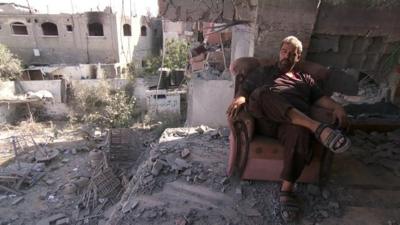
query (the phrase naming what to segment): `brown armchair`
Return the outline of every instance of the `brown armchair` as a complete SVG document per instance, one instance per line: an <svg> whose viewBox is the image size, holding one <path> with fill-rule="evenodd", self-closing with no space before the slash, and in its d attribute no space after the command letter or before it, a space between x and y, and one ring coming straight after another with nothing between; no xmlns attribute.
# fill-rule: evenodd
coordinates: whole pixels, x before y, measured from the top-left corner
<svg viewBox="0 0 400 225"><path fill-rule="evenodd" d="M228 175L232 175L235 169L237 169L241 178L247 180L269 180L276 181L280 180L280 174L283 167L283 146L275 139L260 135L257 132L254 119L250 114L242 110L234 120L228 119L229 126L231 131L229 136L230 146L228 166L227 171ZM310 183L319 182L324 178L328 178L333 156L332 152L328 150L316 141L312 141L313 154L313 158L310 164L304 169L299 181ZM275 62L271 60L258 59L250 57L247 57L238 59L232 64L230 69L233 76L235 76L235 94L247 75L254 69L260 66L270 65ZM298 69L311 75L317 82L328 78L328 70L324 67L318 64L310 62L304 62L298 65ZM318 121L328 123L332 122L332 115L330 111L313 105L311 112L311 116Z"/></svg>

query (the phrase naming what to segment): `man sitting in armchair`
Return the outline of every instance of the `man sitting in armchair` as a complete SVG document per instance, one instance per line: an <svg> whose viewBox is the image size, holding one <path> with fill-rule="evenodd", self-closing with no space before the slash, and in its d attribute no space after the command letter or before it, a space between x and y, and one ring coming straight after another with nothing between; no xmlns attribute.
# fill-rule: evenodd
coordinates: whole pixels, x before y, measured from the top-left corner
<svg viewBox="0 0 400 225"><path fill-rule="evenodd" d="M277 138L284 147L283 171L281 173L282 184L280 193L281 213L284 220L291 221L297 217L299 207L294 194L294 184L300 176L306 164L311 161L312 153L310 146L311 133L326 147L336 153L348 150L351 144L350 139L343 135L341 131L327 124L316 121L309 117L311 104L332 110L334 119L341 128L348 125L347 116L343 107L324 95L311 76L297 70L295 66L300 61L302 52L302 44L295 36L289 36L282 40L279 56L279 62L271 66L260 67L253 70L242 83L227 111L228 117L234 120L240 110L244 109L252 115L264 127L262 134Z"/></svg>

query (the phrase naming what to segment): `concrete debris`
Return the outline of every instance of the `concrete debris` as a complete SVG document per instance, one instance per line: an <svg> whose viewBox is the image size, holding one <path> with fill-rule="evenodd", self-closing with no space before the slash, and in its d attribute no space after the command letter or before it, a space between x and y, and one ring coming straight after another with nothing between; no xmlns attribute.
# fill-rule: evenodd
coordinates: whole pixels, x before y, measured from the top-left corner
<svg viewBox="0 0 400 225"><path fill-rule="evenodd" d="M229 177L225 177L221 180L221 184L226 185L229 183Z"/></svg>
<svg viewBox="0 0 400 225"><path fill-rule="evenodd" d="M328 204L329 207L335 209L339 209L339 203L334 201L330 201Z"/></svg>
<svg viewBox="0 0 400 225"><path fill-rule="evenodd" d="M241 212L245 215L251 217L259 217L263 215L256 209L251 208L243 206L240 209Z"/></svg>
<svg viewBox="0 0 400 225"><path fill-rule="evenodd" d="M56 214L46 218L42 219L35 224L38 225L48 225L53 224L58 220L65 218L66 218L66 215L61 213L57 214Z"/></svg>
<svg viewBox="0 0 400 225"><path fill-rule="evenodd" d="M184 158L188 157L190 154L190 150L186 148L182 150L181 153L181 157Z"/></svg>
<svg viewBox="0 0 400 225"><path fill-rule="evenodd" d="M311 194L316 196L320 195L320 188L318 186L311 184L310 183L307 187L307 191Z"/></svg>
<svg viewBox="0 0 400 225"><path fill-rule="evenodd" d="M187 220L183 217L179 217L179 218L175 220L175 225L188 225L189 224Z"/></svg>
<svg viewBox="0 0 400 225"><path fill-rule="evenodd" d="M46 191L41 193L40 192L39 199L40 200L42 200L43 201L47 199L48 192Z"/></svg>
<svg viewBox="0 0 400 225"><path fill-rule="evenodd" d="M33 166L32 170L38 172L43 172L45 169L45 164L43 163L37 163Z"/></svg>
<svg viewBox="0 0 400 225"><path fill-rule="evenodd" d="M51 179L47 179L46 181L45 179L45 183L50 186L55 184L55 180Z"/></svg>
<svg viewBox="0 0 400 225"><path fill-rule="evenodd" d="M135 199L136 200L128 200L122 205L122 209L121 209L124 214L128 213L129 212L137 207L139 203L139 200Z"/></svg>
<svg viewBox="0 0 400 225"><path fill-rule="evenodd" d="M241 198L242 198L242 189L239 185L239 187L236 187L235 192L235 194Z"/></svg>
<svg viewBox="0 0 400 225"><path fill-rule="evenodd" d="M64 186L63 193L66 195L74 195L76 194L78 189L77 187L78 186L73 183L68 183Z"/></svg>
<svg viewBox="0 0 400 225"><path fill-rule="evenodd" d="M48 163L58 157L59 153L59 150L57 149L48 149L42 148L42 150L36 152L35 158L38 163L44 162L42 163Z"/></svg>
<svg viewBox="0 0 400 225"><path fill-rule="evenodd" d="M393 172L396 176L400 176L400 166L398 162L400 159L400 146L398 142L400 135L400 129L385 133L372 132L368 134L368 133L358 130L356 130L351 138L353 145L350 152L353 156L361 161L366 164L372 164L379 165Z"/></svg>
<svg viewBox="0 0 400 225"><path fill-rule="evenodd" d="M191 176L192 174L192 170L190 169L186 169L182 174L182 175L187 176Z"/></svg>
<svg viewBox="0 0 400 225"><path fill-rule="evenodd" d="M73 148L72 150L71 148L71 153L72 155L76 155L77 153L77 149Z"/></svg>
<svg viewBox="0 0 400 225"><path fill-rule="evenodd" d="M20 202L24 200L24 197L18 197L18 198L14 200L11 204L12 205L16 205L20 203Z"/></svg>
<svg viewBox="0 0 400 225"><path fill-rule="evenodd" d="M64 218L56 221L56 225L69 225L70 223L70 219L68 218Z"/></svg>
<svg viewBox="0 0 400 225"><path fill-rule="evenodd" d="M206 126L202 125L200 125L197 129L196 127L196 131L200 134L203 134L204 133L208 130Z"/></svg>
<svg viewBox="0 0 400 225"><path fill-rule="evenodd" d="M1 195L0 198L0 202L8 198L6 195Z"/></svg>
<svg viewBox="0 0 400 225"><path fill-rule="evenodd" d="M329 199L330 193L327 189L325 189L322 191L322 195L324 199Z"/></svg>
<svg viewBox="0 0 400 225"><path fill-rule="evenodd" d="M174 162L176 166L176 170L180 171L184 169L189 168L191 166L186 160L178 158L176 158Z"/></svg>
<svg viewBox="0 0 400 225"><path fill-rule="evenodd" d="M156 160L153 164L153 166L151 172L154 176L158 176L160 172L163 168L163 164L160 160Z"/></svg>
<svg viewBox="0 0 400 225"><path fill-rule="evenodd" d="M394 220L389 220L388 222L387 220L387 225L399 225L399 223L398 223Z"/></svg>

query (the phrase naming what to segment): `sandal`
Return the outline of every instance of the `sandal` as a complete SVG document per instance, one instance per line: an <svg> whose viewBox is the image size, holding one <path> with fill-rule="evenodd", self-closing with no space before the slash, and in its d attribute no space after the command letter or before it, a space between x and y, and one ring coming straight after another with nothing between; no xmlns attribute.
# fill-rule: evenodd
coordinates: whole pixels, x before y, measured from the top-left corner
<svg viewBox="0 0 400 225"><path fill-rule="evenodd" d="M314 133L316 138L326 147L329 148L332 152L337 153L341 153L347 151L351 146L351 141L348 137L344 136L340 130L336 130L330 127L330 125L323 123L321 123L318 127ZM326 129L327 128L331 128L332 130L324 141L321 139L321 135L324 129ZM341 143L339 141L341 140L345 140Z"/></svg>
<svg viewBox="0 0 400 225"><path fill-rule="evenodd" d="M280 194L280 211L282 219L287 223L293 222L296 221L300 211L299 204L293 192L285 191L281 191Z"/></svg>

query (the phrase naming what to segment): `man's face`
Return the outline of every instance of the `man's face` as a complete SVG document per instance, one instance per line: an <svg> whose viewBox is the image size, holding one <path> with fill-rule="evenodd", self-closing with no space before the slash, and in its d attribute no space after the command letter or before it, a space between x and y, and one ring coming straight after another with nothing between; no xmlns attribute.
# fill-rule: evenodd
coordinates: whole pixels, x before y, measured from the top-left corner
<svg viewBox="0 0 400 225"><path fill-rule="evenodd" d="M279 61L278 65L280 70L285 73L290 71L291 70L292 70L296 63L300 61L300 55L296 49L296 47L289 43L283 43L282 48L281 46L279 57Z"/></svg>

